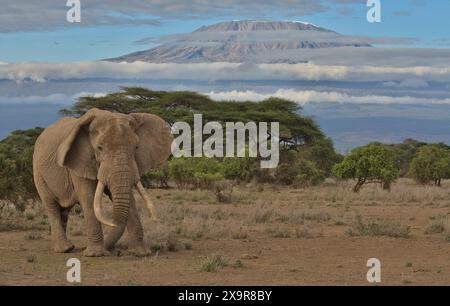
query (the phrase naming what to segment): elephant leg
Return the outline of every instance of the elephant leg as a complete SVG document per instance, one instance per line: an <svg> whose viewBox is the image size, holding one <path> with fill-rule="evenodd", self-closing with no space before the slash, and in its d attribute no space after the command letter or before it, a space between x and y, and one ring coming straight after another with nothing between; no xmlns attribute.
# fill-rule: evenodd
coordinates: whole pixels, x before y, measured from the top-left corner
<svg viewBox="0 0 450 306"><path fill-rule="evenodd" d="M150 251L145 247L144 242L144 237L143 228L139 216L134 198L132 196L130 203L130 209L127 224L127 228L129 243L129 251L137 256L145 256L150 255Z"/></svg>
<svg viewBox="0 0 450 306"><path fill-rule="evenodd" d="M58 253L63 253L70 252L74 247L73 243L67 240L66 232L67 218L65 223L63 217L63 210L57 202L53 201L45 201L44 204L45 205L50 223L51 231L52 242L54 251Z"/></svg>
<svg viewBox="0 0 450 306"><path fill-rule="evenodd" d="M61 217L63 228L65 233L67 233L67 227L69 216L71 209L72 208L61 208Z"/></svg>
<svg viewBox="0 0 450 306"><path fill-rule="evenodd" d="M67 216L64 223L63 215L65 215L62 211L64 210L55 199L55 198L48 188L45 182L41 176L36 172L34 174L36 187L40 196L42 202L47 212L48 218L50 225L50 231L53 248L54 252L61 253L69 252L74 249L74 245L68 240L66 234Z"/></svg>
<svg viewBox="0 0 450 306"><path fill-rule="evenodd" d="M111 254L105 249L104 244L103 233L101 224L95 216L94 212L93 205L95 190L95 182L93 183L82 178L76 177L73 178L74 186L75 190L78 196L78 200L83 210L84 218L86 223L87 229L87 246L83 253L84 256L91 257L97 257L109 255Z"/></svg>

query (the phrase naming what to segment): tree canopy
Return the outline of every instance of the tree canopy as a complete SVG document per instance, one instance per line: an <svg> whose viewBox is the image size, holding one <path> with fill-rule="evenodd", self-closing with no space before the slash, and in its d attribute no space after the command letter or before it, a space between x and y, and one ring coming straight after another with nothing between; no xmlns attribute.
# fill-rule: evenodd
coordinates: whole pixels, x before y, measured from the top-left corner
<svg viewBox="0 0 450 306"><path fill-rule="evenodd" d="M420 148L411 162L409 172L408 174L418 182L422 184L426 184L433 182L437 186L441 186L441 180L450 178L450 148L444 144L429 144Z"/></svg>
<svg viewBox="0 0 450 306"><path fill-rule="evenodd" d="M398 176L399 172L396 165L396 157L394 152L385 145L378 143L372 143L365 146L353 149L350 154L345 157L342 162L334 166L333 173L339 178L347 180L348 179L358 179L353 191L358 192L363 185L369 183L381 183L384 189L390 189L391 183L395 181Z"/></svg>
<svg viewBox="0 0 450 306"><path fill-rule="evenodd" d="M286 144L299 145L311 143L316 140L320 140L325 138L324 134L312 118L300 115L302 107L292 101L276 98L270 98L260 102L215 101L204 95L188 91L177 91L173 92L157 91L136 87L123 87L119 93L112 93L102 97L85 96L80 98L72 107L59 111L63 114L81 116L93 107L120 113L147 112L160 116L170 124L181 121L193 124L193 114L201 113L204 121L231 122L271 122L276 121L280 123L280 140Z"/></svg>

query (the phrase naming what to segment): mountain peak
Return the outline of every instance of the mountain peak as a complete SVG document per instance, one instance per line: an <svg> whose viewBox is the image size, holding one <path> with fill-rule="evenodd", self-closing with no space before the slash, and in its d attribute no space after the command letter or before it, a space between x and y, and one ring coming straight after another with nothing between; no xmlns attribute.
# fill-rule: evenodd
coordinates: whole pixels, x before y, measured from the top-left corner
<svg viewBox="0 0 450 306"><path fill-rule="evenodd" d="M222 32L235 31L239 32L260 31L277 31L290 30L313 31L330 31L307 22L299 21L280 21L258 20L232 20L234 21L222 22L208 26L204 26L193 32Z"/></svg>
<svg viewBox="0 0 450 306"><path fill-rule="evenodd" d="M227 62L242 63L246 62L261 63L300 63L306 60L299 58L305 49L314 49L344 47L370 47L369 44L356 42L328 29L322 28L307 22L298 21L234 20L201 27L191 33L176 35L166 38L160 46L151 49L133 53L109 60L116 62L127 62L142 61L156 63L194 63L217 62Z"/></svg>

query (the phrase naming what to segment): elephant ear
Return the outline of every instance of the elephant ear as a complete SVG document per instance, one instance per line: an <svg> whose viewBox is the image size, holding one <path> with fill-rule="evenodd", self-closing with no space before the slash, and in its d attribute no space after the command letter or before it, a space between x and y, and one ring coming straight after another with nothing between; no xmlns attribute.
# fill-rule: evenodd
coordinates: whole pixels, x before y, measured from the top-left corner
<svg viewBox="0 0 450 306"><path fill-rule="evenodd" d="M76 175L85 178L95 180L97 179L98 166L95 158L95 154L89 140L89 132L88 128L90 124L95 118L99 110L93 109L86 113L86 114L79 118L69 133L59 146L56 155L56 160L59 166L71 169Z"/></svg>
<svg viewBox="0 0 450 306"><path fill-rule="evenodd" d="M140 175L142 175L148 171L159 167L168 159L171 153L171 145L173 138L169 126L164 120L157 116L151 114L141 113L132 113L131 115L137 122L136 130L139 140L138 148L136 152L136 160Z"/></svg>

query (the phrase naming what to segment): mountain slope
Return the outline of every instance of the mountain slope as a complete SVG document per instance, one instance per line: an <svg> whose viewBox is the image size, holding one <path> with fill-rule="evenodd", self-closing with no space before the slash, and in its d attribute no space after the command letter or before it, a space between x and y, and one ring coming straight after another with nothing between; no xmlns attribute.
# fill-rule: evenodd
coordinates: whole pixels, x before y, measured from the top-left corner
<svg viewBox="0 0 450 306"><path fill-rule="evenodd" d="M171 36L165 39L160 46L147 50L137 52L106 60L117 62L127 62L142 61L156 63L189 63L212 62L238 62L292 63L289 57L283 56L282 52L309 49L344 47L371 47L366 43L361 43L353 41L335 32L309 23L289 21L230 21L202 27L189 34Z"/></svg>

